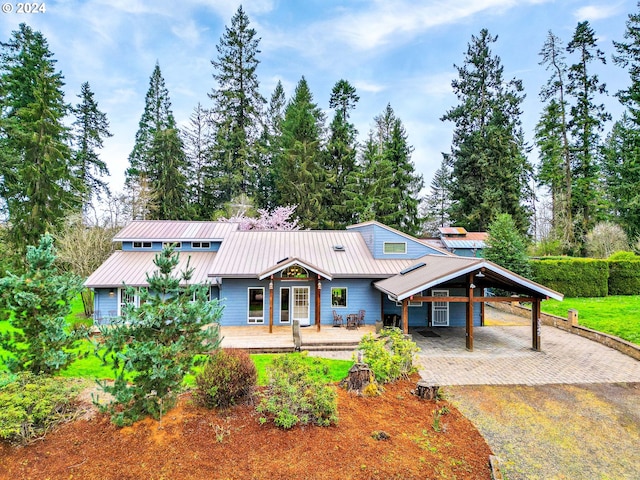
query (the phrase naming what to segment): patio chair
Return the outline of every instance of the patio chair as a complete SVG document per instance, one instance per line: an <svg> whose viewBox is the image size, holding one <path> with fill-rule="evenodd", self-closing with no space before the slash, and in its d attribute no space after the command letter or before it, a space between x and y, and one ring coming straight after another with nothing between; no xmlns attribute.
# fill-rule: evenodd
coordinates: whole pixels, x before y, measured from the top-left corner
<svg viewBox="0 0 640 480"><path fill-rule="evenodd" d="M338 315L336 311L334 309L333 311L333 326L337 326L339 327L343 325L343 319L342 315Z"/></svg>
<svg viewBox="0 0 640 480"><path fill-rule="evenodd" d="M364 321L365 315L365 311L364 309L360 309L358 315L357 320L357 324L358 326L362 326L366 323Z"/></svg>
<svg viewBox="0 0 640 480"><path fill-rule="evenodd" d="M349 329L357 329L358 327L358 314L348 314L347 317L347 323L346 328Z"/></svg>

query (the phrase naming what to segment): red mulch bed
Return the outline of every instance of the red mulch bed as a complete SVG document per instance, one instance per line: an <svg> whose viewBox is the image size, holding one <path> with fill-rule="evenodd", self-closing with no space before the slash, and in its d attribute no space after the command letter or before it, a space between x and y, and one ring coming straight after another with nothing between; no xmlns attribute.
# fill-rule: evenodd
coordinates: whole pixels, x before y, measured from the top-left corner
<svg viewBox="0 0 640 480"><path fill-rule="evenodd" d="M416 378L387 386L383 397L371 398L358 397L338 388L339 425L329 427L306 426L284 431L270 424L260 425L252 406L239 406L223 412L211 411L194 406L188 394L182 397L177 407L169 412L160 423L150 418L120 430L109 423L108 417L99 414L88 420L78 420L62 426L43 440L25 447L0 444L0 479L202 479L410 479L490 479L489 447L473 425L445 400L436 403L419 399L410 393ZM441 416L442 433L433 429L433 411L446 405L450 411ZM374 431L383 431L391 437L387 440L377 440L372 437Z"/></svg>

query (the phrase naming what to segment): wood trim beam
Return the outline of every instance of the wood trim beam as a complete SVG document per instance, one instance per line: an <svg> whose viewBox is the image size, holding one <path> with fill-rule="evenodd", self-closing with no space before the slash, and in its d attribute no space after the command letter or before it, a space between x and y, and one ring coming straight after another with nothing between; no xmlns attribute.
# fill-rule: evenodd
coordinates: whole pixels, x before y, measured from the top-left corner
<svg viewBox="0 0 640 480"><path fill-rule="evenodd" d="M269 333L273 333L274 313L274 283L273 276L271 276L269 287Z"/></svg>
<svg viewBox="0 0 640 480"><path fill-rule="evenodd" d="M469 297L454 296L445 297L423 296L412 296L409 300L417 302L448 302L469 303ZM533 297L494 297L474 296L472 302L476 303L483 302L532 302L537 299Z"/></svg>
<svg viewBox="0 0 640 480"><path fill-rule="evenodd" d="M402 326L403 332L404 334L408 334L408 308L409 300L405 298L402 302Z"/></svg>

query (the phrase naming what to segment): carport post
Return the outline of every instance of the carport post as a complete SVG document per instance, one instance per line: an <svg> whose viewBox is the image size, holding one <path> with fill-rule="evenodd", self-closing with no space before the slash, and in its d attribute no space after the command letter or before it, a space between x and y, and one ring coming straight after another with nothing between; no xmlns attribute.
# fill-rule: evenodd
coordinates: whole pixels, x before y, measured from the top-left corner
<svg viewBox="0 0 640 480"><path fill-rule="evenodd" d="M532 300L532 349L536 351L541 351L541 330L540 307L540 301L539 297Z"/></svg>
<svg viewBox="0 0 640 480"><path fill-rule="evenodd" d="M468 301L466 305L466 349L473 352L473 322L474 306L473 298L474 288L473 283L474 279L474 275L472 272L469 276L469 285L467 291L468 295Z"/></svg>

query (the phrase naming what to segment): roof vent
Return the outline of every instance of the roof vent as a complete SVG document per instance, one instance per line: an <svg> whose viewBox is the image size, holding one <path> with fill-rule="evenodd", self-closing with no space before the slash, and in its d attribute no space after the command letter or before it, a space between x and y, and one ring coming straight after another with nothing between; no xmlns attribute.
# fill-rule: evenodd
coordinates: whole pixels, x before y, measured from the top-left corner
<svg viewBox="0 0 640 480"><path fill-rule="evenodd" d="M290 258L288 257L284 257L284 258L278 261L277 264L280 264L288 260Z"/></svg>
<svg viewBox="0 0 640 480"><path fill-rule="evenodd" d="M422 267L426 265L426 263L422 262L408 267L400 272L400 275L404 275L409 273Z"/></svg>
<svg viewBox="0 0 640 480"><path fill-rule="evenodd" d="M334 251L339 251L337 252L343 251L341 252L345 251L345 247L342 245L340 244L336 244L338 245L334 245L333 248Z"/></svg>

